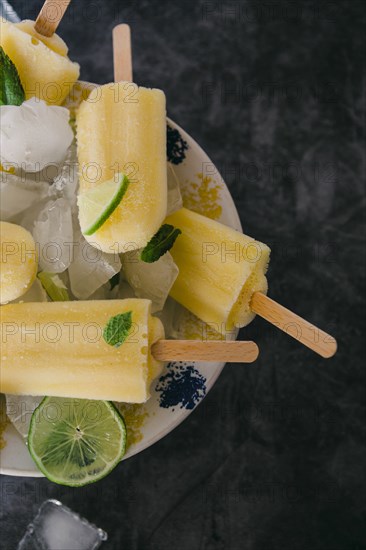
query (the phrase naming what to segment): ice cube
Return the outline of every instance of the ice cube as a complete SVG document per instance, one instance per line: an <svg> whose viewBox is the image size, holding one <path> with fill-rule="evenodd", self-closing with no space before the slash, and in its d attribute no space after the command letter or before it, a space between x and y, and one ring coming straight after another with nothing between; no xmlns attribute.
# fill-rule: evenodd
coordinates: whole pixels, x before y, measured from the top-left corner
<svg viewBox="0 0 366 550"><path fill-rule="evenodd" d="M95 293L88 297L88 300L102 300L117 299L118 297L118 285L112 289L111 284L111 280L109 280L109 281L99 288Z"/></svg>
<svg viewBox="0 0 366 550"><path fill-rule="evenodd" d="M180 188L180 184L173 166L169 163L167 163L167 167L168 195L168 201L167 216L182 208L183 206L183 202L181 193Z"/></svg>
<svg viewBox="0 0 366 550"><path fill-rule="evenodd" d="M49 185L43 181L38 183L16 175L4 172L0 172L0 214L1 220L6 221L12 220L16 216L26 210L31 206L47 195Z"/></svg>
<svg viewBox="0 0 366 550"><path fill-rule="evenodd" d="M108 293L106 289L105 285L103 285L95 292L87 298L91 301L98 300L105 300L109 299L108 297Z"/></svg>
<svg viewBox="0 0 366 550"><path fill-rule="evenodd" d="M35 535L32 527L30 526L27 531L25 535L18 545L17 550L42 550L42 547L39 545Z"/></svg>
<svg viewBox="0 0 366 550"><path fill-rule="evenodd" d="M39 193L46 197L50 186L48 179L42 177L41 173L33 174L35 173L26 173L22 171L8 171L0 171L0 182L10 184L8 185L18 186L24 189L40 192Z"/></svg>
<svg viewBox="0 0 366 550"><path fill-rule="evenodd" d="M16 429L25 439L27 438L30 425L31 418L34 411L42 401L44 397L34 396L23 396L6 394L6 414Z"/></svg>
<svg viewBox="0 0 366 550"><path fill-rule="evenodd" d="M40 270L51 273L61 273L68 269L71 262L73 243L73 226L71 209L68 203L65 199L61 198L54 201L49 201L40 212L36 221L35 221L32 233L35 241L38 245Z"/></svg>
<svg viewBox="0 0 366 550"><path fill-rule="evenodd" d="M165 336L168 338L178 339L182 338L181 325L186 311L184 307L170 297L168 297L164 306L163 310L157 313L156 316L160 318L164 326L165 332Z"/></svg>
<svg viewBox="0 0 366 550"><path fill-rule="evenodd" d="M30 526L28 527L27 532L18 546L18 550L31 550L34 548L41 550L95 550L100 547L103 541L107 541L107 535L103 530L98 528L56 500L47 500L42 504L36 517Z"/></svg>
<svg viewBox="0 0 366 550"><path fill-rule="evenodd" d="M31 233L33 233L34 226L35 222L39 217L41 213L44 209L46 205L49 201L48 197L35 202L24 211L15 217L12 222L22 226L26 229Z"/></svg>
<svg viewBox="0 0 366 550"><path fill-rule="evenodd" d="M75 140L68 150L67 156L57 175L49 189L49 196L54 197L63 198L67 200L72 208L76 210L77 198L77 190L79 181L78 174L77 149Z"/></svg>
<svg viewBox="0 0 366 550"><path fill-rule="evenodd" d="M116 274L120 272L121 268L121 262L119 256L117 255L103 253L100 249L94 247L87 242L80 232L76 232L72 262L69 268L69 275L71 290L74 296L79 299L83 300L87 299L94 294L97 290L111 279Z"/></svg>
<svg viewBox="0 0 366 550"><path fill-rule="evenodd" d="M165 254L157 261L153 263L147 263L142 261L139 256L139 252L134 251L126 253L122 256L123 270L126 280L135 292L136 297L148 299L152 300L152 313L157 312L162 310L171 289L179 273L178 269L169 251Z"/></svg>
<svg viewBox="0 0 366 550"><path fill-rule="evenodd" d="M129 284L125 278L124 274L121 271L121 279L120 281L117 295L118 299L125 299L134 298L137 296L136 295L133 289L130 284Z"/></svg>
<svg viewBox="0 0 366 550"><path fill-rule="evenodd" d="M0 105L0 157L2 163L10 163L29 172L38 172L47 166L60 164L64 160L68 149L74 138L73 132L69 124L70 114L69 110L63 107L55 106L49 106L43 101L32 97L20 106L10 105Z"/></svg>

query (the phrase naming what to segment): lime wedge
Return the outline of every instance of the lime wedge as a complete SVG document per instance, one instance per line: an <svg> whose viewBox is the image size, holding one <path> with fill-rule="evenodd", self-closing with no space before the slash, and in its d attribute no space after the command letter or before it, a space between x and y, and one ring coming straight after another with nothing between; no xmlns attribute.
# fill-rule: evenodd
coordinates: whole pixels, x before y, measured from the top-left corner
<svg viewBox="0 0 366 550"><path fill-rule="evenodd" d="M78 196L79 217L82 233L88 236L93 235L106 221L112 214L121 202L127 190L129 183L129 179L123 174L117 174L116 177L82 193Z"/></svg>
<svg viewBox="0 0 366 550"><path fill-rule="evenodd" d="M70 301L70 299L67 288L59 276L55 273L39 272L37 276L41 283L43 287L52 301Z"/></svg>
<svg viewBox="0 0 366 550"><path fill-rule="evenodd" d="M105 401L95 401L83 399L46 397L34 412L32 416L28 437L28 445L31 456L41 471L49 480L62 485L78 487L95 482L106 476L120 461L125 453L126 445L126 427L122 417L113 404Z"/></svg>

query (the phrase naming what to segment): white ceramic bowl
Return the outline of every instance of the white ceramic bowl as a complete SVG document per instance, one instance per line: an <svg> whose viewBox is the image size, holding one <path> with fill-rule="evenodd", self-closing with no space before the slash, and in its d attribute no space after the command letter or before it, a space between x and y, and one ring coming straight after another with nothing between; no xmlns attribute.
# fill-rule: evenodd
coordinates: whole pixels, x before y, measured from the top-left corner
<svg viewBox="0 0 366 550"><path fill-rule="evenodd" d="M169 433L187 417L212 387L224 366L223 363L208 364L202 363L180 364L169 364L160 379L153 383L152 397L146 404L128 407L125 418L130 430L129 436L130 444L125 459L137 454L153 444ZM217 219L241 232L241 226L238 214L231 196L222 178L209 158L201 148L185 131L172 121L168 119L170 142L177 145L178 156L174 158L174 168L180 183L185 205L203 214ZM0 453L0 473L15 476L42 477L29 454L24 440L12 425L8 425L3 435L6 444ZM191 334L196 333L198 338L202 325L190 319L186 328ZM184 141L188 148L179 156ZM73 100L77 103L80 98L78 92Z"/></svg>

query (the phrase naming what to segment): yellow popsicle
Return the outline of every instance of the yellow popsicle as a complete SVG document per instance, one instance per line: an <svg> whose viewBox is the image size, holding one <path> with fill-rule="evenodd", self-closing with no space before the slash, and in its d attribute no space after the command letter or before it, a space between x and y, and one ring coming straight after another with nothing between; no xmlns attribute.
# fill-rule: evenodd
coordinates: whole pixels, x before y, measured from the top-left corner
<svg viewBox="0 0 366 550"><path fill-rule="evenodd" d="M251 296L257 291L267 293L268 288L266 274L269 260L270 250L266 245L208 218L187 209L183 208L168 217L165 222L181 229L182 233L178 238L170 251L179 269L179 274L171 290L170 295L206 323L212 324L219 332L245 326L251 322L255 315L250 308Z"/></svg>
<svg viewBox="0 0 366 550"><path fill-rule="evenodd" d="M97 186L115 177L117 173L124 173L129 177L130 183L126 193L118 207L100 229L87 239L105 252L124 252L144 247L161 226L167 211L166 129L166 109L164 92L156 89L147 89L128 82L105 85L94 89L87 101L82 102L77 115L77 132L80 179L80 193ZM83 218L83 212L79 210L79 218Z"/></svg>
<svg viewBox="0 0 366 550"><path fill-rule="evenodd" d="M43 36L37 33L34 28L34 22L29 20L14 24L0 19L0 44L6 53L17 68L27 99L34 97L41 99L52 105L61 105L79 77L80 71L79 65L68 58L68 49L64 41L56 34L49 38Z"/></svg>
<svg viewBox="0 0 366 550"><path fill-rule="evenodd" d="M152 358L151 347L154 342L164 338L164 329L159 319L151 316L151 304L149 300L128 299L102 301L12 304L1 307L1 335L0 392L20 395L42 395L108 400L130 403L144 403L150 396L149 390L152 380L161 373L162 363ZM103 336L103 330L112 317L132 311L132 326L125 341L117 348L107 343Z"/></svg>
<svg viewBox="0 0 366 550"><path fill-rule="evenodd" d="M33 283L36 277L38 264L37 258L36 245L31 234L23 228L17 225L6 222L0 222L0 303L4 304L17 299L27 292Z"/></svg>

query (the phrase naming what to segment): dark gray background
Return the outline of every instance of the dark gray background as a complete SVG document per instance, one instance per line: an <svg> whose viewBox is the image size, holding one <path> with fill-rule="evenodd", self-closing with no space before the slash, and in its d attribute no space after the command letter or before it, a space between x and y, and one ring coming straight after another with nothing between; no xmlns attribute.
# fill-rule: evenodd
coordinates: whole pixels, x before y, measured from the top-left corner
<svg viewBox="0 0 366 550"><path fill-rule="evenodd" d="M256 338L261 348L260 360L252 366L228 365L212 391L190 418L162 441L118 467L113 474L96 485L75 491L43 481L1 477L1 548L12 550L43 499L56 497L109 532L108 550L360 550L364 548L364 477L365 441L362 437L364 417L365 359L364 286L365 258L364 208L365 204L363 71L365 6L361 0L301 2L125 0L75 0L59 30L70 46L70 56L82 65L82 79L103 83L113 79L111 33L116 22L130 22L133 32L135 80L143 85L161 87L167 94L169 115L198 141L221 170L236 202L245 231L273 247L269 276L271 296L335 335L340 343L336 358L326 362L258 318L241 336ZM21 17L33 17L41 4L40 0L12 0Z"/></svg>

